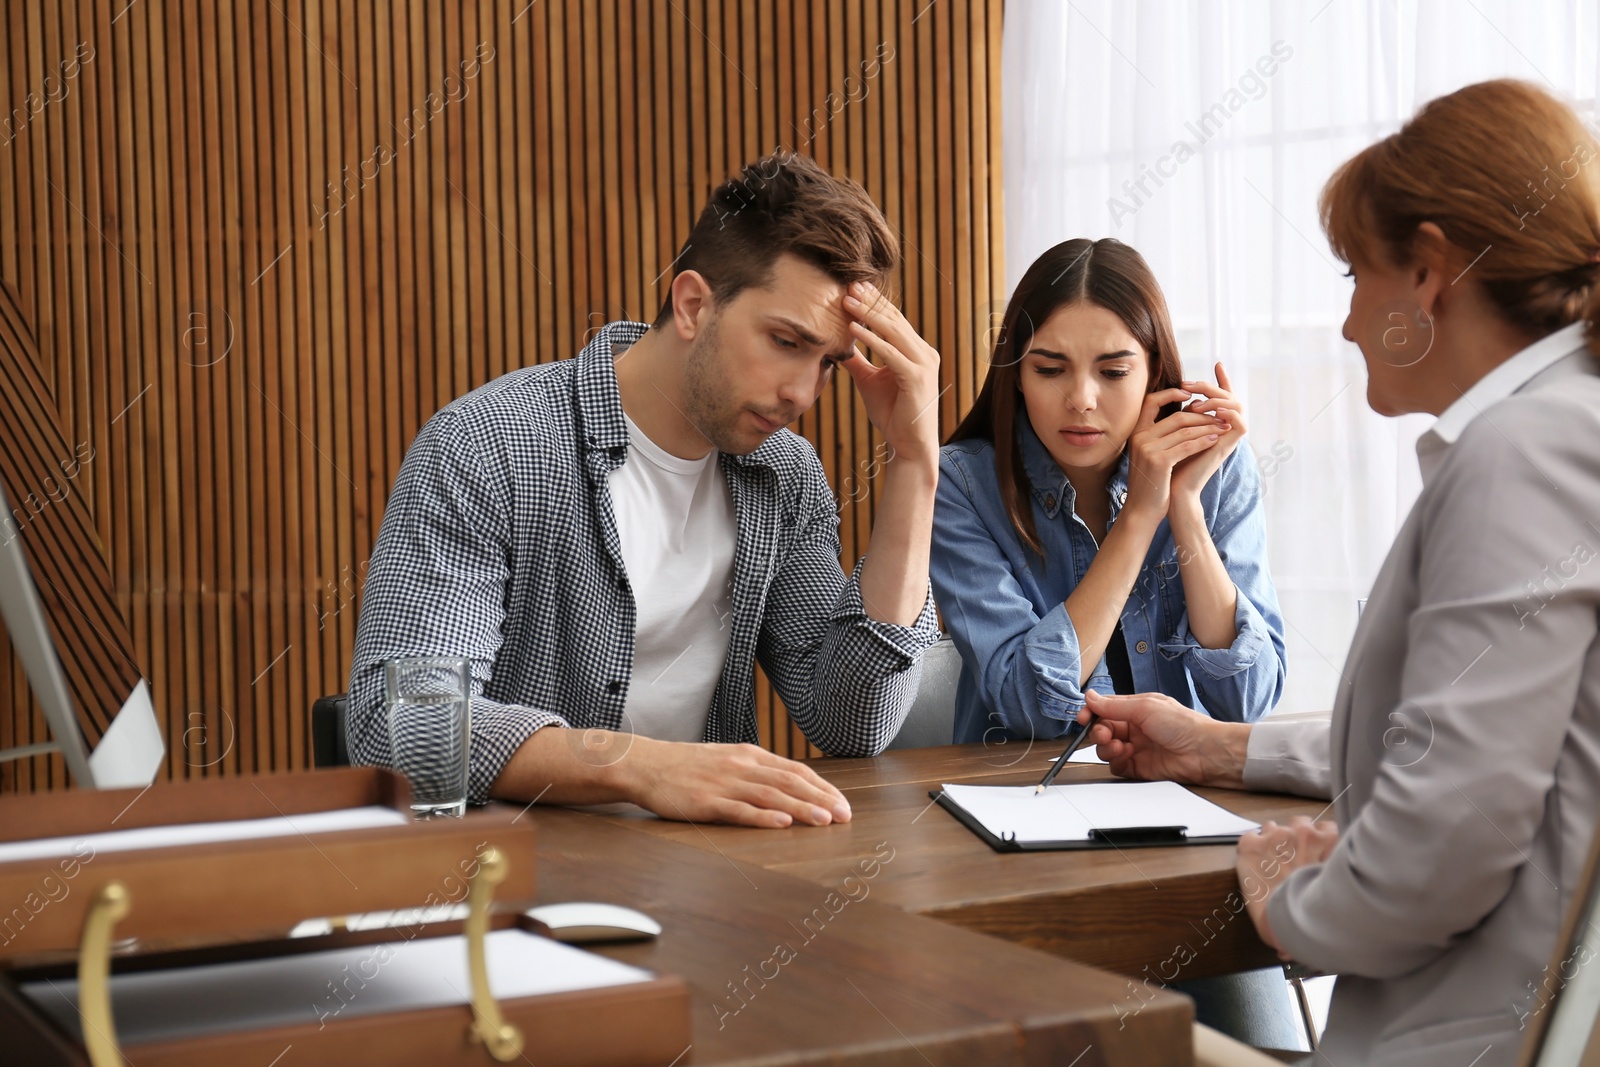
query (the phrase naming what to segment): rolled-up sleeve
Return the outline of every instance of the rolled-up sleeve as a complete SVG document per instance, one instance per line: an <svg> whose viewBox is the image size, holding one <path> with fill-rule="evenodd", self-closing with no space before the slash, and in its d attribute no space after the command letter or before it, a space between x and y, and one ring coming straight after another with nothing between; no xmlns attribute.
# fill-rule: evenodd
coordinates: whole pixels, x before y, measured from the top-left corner
<svg viewBox="0 0 1600 1067"><path fill-rule="evenodd" d="M792 545L779 564L768 593L756 655L796 724L813 744L832 756L869 756L881 753L900 730L917 690L923 653L939 638L937 616L930 587L916 623L905 626L873 619L866 612L859 580L863 559L847 578L840 565L839 515L819 461L812 452L809 458L808 485Z"/></svg>
<svg viewBox="0 0 1600 1067"><path fill-rule="evenodd" d="M1164 648L1180 651L1191 671L1198 669L1210 680L1222 680L1254 668L1265 654L1275 656L1266 622L1260 611L1244 592L1236 587L1235 640L1227 648L1213 649L1201 646L1190 632L1187 612L1180 621L1174 641L1162 644Z"/></svg>
<svg viewBox="0 0 1600 1067"><path fill-rule="evenodd" d="M1084 704L1078 635L1063 602L1041 616L1022 588L998 538L975 508L965 472L948 453L942 460L935 512L935 529L930 568L933 585L955 645L976 677L981 696L996 721L1015 736L1049 738L1064 734Z"/></svg>
<svg viewBox="0 0 1600 1067"><path fill-rule="evenodd" d="M1273 708L1281 696L1286 675L1284 622L1268 567L1265 528L1259 472L1247 444L1241 443L1206 490L1215 504L1209 534L1236 589L1235 639L1227 648L1203 648L1190 630L1187 609L1180 616L1172 639L1158 646L1168 655L1181 657L1205 710L1218 720L1253 723Z"/></svg>
<svg viewBox="0 0 1600 1067"><path fill-rule="evenodd" d="M526 739L543 726L566 724L562 717L548 710L497 703L482 696L501 644L511 540L508 505L495 468L474 448L453 412L448 407L427 422L408 451L385 512L363 592L349 685L348 742L353 763L392 767L394 746L384 708L384 663L393 658L421 656L462 656L471 665L471 723L468 800L483 803L505 764Z"/></svg>

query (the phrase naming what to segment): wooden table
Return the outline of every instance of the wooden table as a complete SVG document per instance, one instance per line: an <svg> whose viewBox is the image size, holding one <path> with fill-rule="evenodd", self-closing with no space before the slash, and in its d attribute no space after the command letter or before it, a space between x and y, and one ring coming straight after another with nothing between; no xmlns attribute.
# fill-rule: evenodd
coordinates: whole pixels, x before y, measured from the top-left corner
<svg viewBox="0 0 1600 1067"><path fill-rule="evenodd" d="M638 830L644 823L571 810L532 808L527 815L538 823L537 872L539 901L603 900L640 908L660 920L664 933L651 942L596 947L609 957L683 978L691 988L693 1039L680 1067L715 1065L1043 1065L1192 1064L1192 1002L1168 992L1134 992L1128 980L885 905L888 885L919 862L912 846L860 855L845 848L831 861L814 856L813 877L803 879L717 854L715 827L693 849Z"/></svg>
<svg viewBox="0 0 1600 1067"><path fill-rule="evenodd" d="M871 886L871 900L1131 976L1144 982L1177 981L1273 965L1278 956L1258 939L1239 894L1233 845L1012 854L995 853L927 796L942 783L1029 784L1038 780L1059 748L1052 745L989 747L974 745L895 751L875 758L816 760L813 768L843 791L854 809L852 822L826 827L798 827L780 831L697 825L640 817L617 819L635 830L830 888L841 888L852 866L885 845L896 855ZM1257 821L1326 812L1325 803L1275 795L1202 788L1197 792L1230 810ZM1063 770L1057 782L1106 780L1111 776L1103 765L1073 765Z"/></svg>

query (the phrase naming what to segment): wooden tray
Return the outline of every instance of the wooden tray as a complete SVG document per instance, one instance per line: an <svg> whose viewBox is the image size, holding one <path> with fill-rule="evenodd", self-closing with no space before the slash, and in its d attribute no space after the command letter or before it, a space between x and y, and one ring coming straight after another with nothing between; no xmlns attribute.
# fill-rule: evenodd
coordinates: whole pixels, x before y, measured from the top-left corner
<svg viewBox="0 0 1600 1067"><path fill-rule="evenodd" d="M22 990L25 982L66 977L95 957L84 932L92 912L101 916L100 974L150 970L177 976L178 968L460 934L463 923L287 939L287 931L306 919L462 903L480 867L494 869L493 902L503 913L528 907L534 896L534 822L504 807L463 819L411 820L407 781L386 769L353 769L159 785L144 790L84 791L0 798L0 844L52 838L84 838L69 855L0 862L0 1067L90 1067L124 1062L114 1049L87 1050L78 1030L92 1040L91 977L84 983L83 1014L76 1026L61 1026ZM305 1021L278 1021L249 1029L156 1039L121 1047L127 1061L143 1067L196 1067L220 1063L257 1063L277 1067L375 1062L426 1065L490 1065L498 1059L474 1034L470 988L460 1002L403 1011L322 1016L309 1004ZM560 1067L628 1067L681 1062L690 1042L688 990L677 978L655 977L622 985L494 1000L502 1022L520 1031L521 1052L502 1049L498 1060ZM406 817L395 825L118 851L88 835L168 826L301 816L375 806L395 809ZM119 884L129 907L105 935L107 891ZM479 918L487 927L538 929L519 914Z"/></svg>
<svg viewBox="0 0 1600 1067"><path fill-rule="evenodd" d="M457 1007L315 1022L184 1040L123 1045L127 1061L140 1067L205 1067L226 1062L278 1067L315 1067L367 1063L423 1067L491 1067L496 1061L466 1034L473 1016L465 1002ZM687 1067L693 1057L682 1055L691 1045L689 990L677 977L658 977L651 981L624 986L499 1001L505 1020L521 1030L526 1061L546 1067ZM45 1017L19 988L24 982L72 976L71 966L55 965L0 973L0 1067L92 1067L80 1044ZM115 972L156 970L383 943L396 934L393 929L335 933L325 936L150 954L121 961ZM497 916L491 925L497 929L543 930L539 923L519 914ZM420 927L420 937L443 937L461 933L461 922Z"/></svg>

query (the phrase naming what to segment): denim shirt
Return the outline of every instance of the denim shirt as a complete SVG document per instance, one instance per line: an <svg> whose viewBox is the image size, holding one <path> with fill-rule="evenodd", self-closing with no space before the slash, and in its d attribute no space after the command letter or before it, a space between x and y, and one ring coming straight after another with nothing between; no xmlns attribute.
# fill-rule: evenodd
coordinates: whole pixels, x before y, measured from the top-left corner
<svg viewBox="0 0 1600 1067"><path fill-rule="evenodd" d="M1003 503L991 442L969 439L943 447L932 543L931 576L936 598L963 663L957 694L954 742L1058 737L1066 732L1084 704L1083 688L1115 692L1104 656L1082 688L1079 640L1064 602L1087 572L1099 545L1075 511L1075 492L1069 480L1023 417L1018 432L1042 558L1024 545ZM1233 645L1222 649L1204 649L1191 634L1175 543L1166 519L1158 527L1120 619L1137 692L1162 692L1219 720L1253 722L1272 708L1281 695L1285 674L1283 621L1267 565L1261 486L1254 455L1243 441L1200 492L1211 539L1238 591ZM1126 451L1108 486L1113 522L1126 498L1129 462Z"/></svg>

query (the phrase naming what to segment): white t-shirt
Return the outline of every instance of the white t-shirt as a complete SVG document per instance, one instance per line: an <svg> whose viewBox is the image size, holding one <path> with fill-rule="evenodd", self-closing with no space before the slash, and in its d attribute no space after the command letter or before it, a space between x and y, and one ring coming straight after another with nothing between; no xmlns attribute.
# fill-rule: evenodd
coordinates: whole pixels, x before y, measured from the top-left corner
<svg viewBox="0 0 1600 1067"><path fill-rule="evenodd" d="M627 462L609 474L608 483L623 559L637 609L634 663L624 709L622 729L665 741L702 741L710 706L725 661L731 630L731 579L736 540L735 510L716 452L696 461L678 458L662 450L625 416L630 444Z"/></svg>

